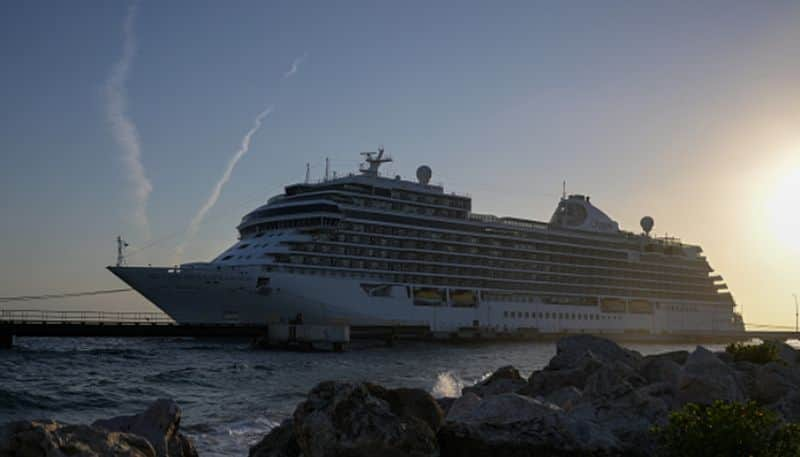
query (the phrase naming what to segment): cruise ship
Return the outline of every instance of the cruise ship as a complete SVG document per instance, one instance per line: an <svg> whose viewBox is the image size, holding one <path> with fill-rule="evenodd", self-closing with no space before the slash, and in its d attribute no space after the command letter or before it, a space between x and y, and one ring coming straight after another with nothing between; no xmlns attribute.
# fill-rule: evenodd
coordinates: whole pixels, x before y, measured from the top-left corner
<svg viewBox="0 0 800 457"><path fill-rule="evenodd" d="M341 323L353 325L422 325L437 333L457 332L466 328L496 332L581 333L628 333L654 335L705 335L744 330L743 322L721 276L713 271L700 246L682 243L679 239L650 236L653 218L643 217L641 233L622 231L617 223L583 195L563 195L548 222L475 213L469 196L446 192L442 186L431 184L431 169L424 165L417 168L417 181L382 175L380 165L392 160L382 149L364 154L364 163L356 173L310 183L307 171L305 182L285 186L283 193L245 215L237 226L238 240L211 261L168 267L127 266L122 260L108 269L179 323L262 323L289 322L301 316L304 323Z"/></svg>

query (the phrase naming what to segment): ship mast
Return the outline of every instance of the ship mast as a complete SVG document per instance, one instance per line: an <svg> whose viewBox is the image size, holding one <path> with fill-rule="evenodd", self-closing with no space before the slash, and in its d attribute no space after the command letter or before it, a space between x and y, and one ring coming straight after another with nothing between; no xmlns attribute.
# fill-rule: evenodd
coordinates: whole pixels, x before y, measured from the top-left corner
<svg viewBox="0 0 800 457"><path fill-rule="evenodd" d="M362 167L360 171L363 175L377 177L380 165L384 163L392 162L391 157L384 157L384 149L381 145L377 152L362 152L361 155L365 156L366 167Z"/></svg>
<svg viewBox="0 0 800 457"><path fill-rule="evenodd" d="M117 258L116 265L117 267L122 266L126 263L125 258L125 248L130 245L122 239L119 235L116 240L117 242Z"/></svg>

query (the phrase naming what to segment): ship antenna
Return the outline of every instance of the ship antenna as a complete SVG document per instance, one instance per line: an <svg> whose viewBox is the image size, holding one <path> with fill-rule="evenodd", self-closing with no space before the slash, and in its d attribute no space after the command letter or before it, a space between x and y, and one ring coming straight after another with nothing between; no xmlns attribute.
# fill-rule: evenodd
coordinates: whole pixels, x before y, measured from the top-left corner
<svg viewBox="0 0 800 457"><path fill-rule="evenodd" d="M117 259L116 266L119 267L125 265L126 261L125 260L125 248L130 245L122 239L121 236L118 236L116 242L117 240Z"/></svg>
<svg viewBox="0 0 800 457"><path fill-rule="evenodd" d="M308 184L310 180L310 163L306 163L306 169L305 180L305 184Z"/></svg>
<svg viewBox="0 0 800 457"><path fill-rule="evenodd" d="M378 171L381 164L385 163L392 162L392 158L384 155L384 148L381 144L377 152L362 152L361 155L365 156L366 166L359 169L363 175L378 177L379 175Z"/></svg>
<svg viewBox="0 0 800 457"><path fill-rule="evenodd" d="M330 165L330 161L328 157L326 157L325 162L325 175L324 180L326 183L329 179Z"/></svg>
<svg viewBox="0 0 800 457"><path fill-rule="evenodd" d="M566 180L562 181L562 200L565 200L566 198Z"/></svg>

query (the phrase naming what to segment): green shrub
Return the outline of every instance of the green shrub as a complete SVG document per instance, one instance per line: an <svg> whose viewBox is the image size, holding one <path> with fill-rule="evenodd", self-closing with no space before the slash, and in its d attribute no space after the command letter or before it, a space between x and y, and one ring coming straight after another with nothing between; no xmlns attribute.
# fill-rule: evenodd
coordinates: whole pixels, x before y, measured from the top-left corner
<svg viewBox="0 0 800 457"><path fill-rule="evenodd" d="M771 457L796 456L800 455L800 424L783 424L776 414L760 407L755 402L741 403L733 403L718 401L709 406L690 404L670 414L668 424L655 430L658 439L660 452L664 457L727 457L731 456L754 457Z"/></svg>
<svg viewBox="0 0 800 457"><path fill-rule="evenodd" d="M726 348L726 352L732 355L735 361L745 361L758 364L765 364L774 361L779 361L778 348L774 342L764 342L759 344L731 343Z"/></svg>

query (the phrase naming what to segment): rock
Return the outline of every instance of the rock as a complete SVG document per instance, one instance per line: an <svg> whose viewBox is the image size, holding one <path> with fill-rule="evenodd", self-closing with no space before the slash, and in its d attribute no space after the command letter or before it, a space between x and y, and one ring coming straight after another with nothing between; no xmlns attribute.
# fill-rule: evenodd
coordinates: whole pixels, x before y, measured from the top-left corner
<svg viewBox="0 0 800 457"><path fill-rule="evenodd" d="M796 390L800 381L796 372L788 366L782 363L771 362L756 367L751 385L750 384L749 395L751 399L761 403L767 404L779 401L779 400L790 392Z"/></svg>
<svg viewBox="0 0 800 457"><path fill-rule="evenodd" d="M413 417L424 421L435 433L441 426L444 419L444 414L436 401L430 394L423 390L419 389L400 388L394 389L387 389L381 386L373 384L367 384L370 393L388 402L393 413L402 417Z"/></svg>
<svg viewBox="0 0 800 457"><path fill-rule="evenodd" d="M721 351L713 353L720 359L720 360L727 364L732 364L736 362L735 357L730 353L726 351Z"/></svg>
<svg viewBox="0 0 800 457"><path fill-rule="evenodd" d="M579 401L582 397L582 392L574 386L568 386L559 389L551 393L544 398L545 401L567 411L573 407L575 403Z"/></svg>
<svg viewBox="0 0 800 457"><path fill-rule="evenodd" d="M689 355L689 351L683 350L679 350L677 351L672 351L663 353L644 356L641 360L640 364L642 364L652 360L659 359L667 359L672 361L680 365L684 365Z"/></svg>
<svg viewBox="0 0 800 457"><path fill-rule="evenodd" d="M619 448L617 439L601 426L590 422L578 422L566 416L559 408L531 398L512 393L486 397L468 414L455 421L448 421L439 432L439 441L442 457L511 456L536 456L540 455L555 456L578 455L618 455Z"/></svg>
<svg viewBox="0 0 800 457"><path fill-rule="evenodd" d="M792 391L775 403L769 406L770 408L781 415L786 422L794 422L792 423L800 422L800 392Z"/></svg>
<svg viewBox="0 0 800 457"><path fill-rule="evenodd" d="M19 457L60 457L70 455L85 457L156 457L156 452L151 444L145 439L139 436L127 433L111 432L100 428L84 425L62 425L52 421L19 421L6 424L0 429L0 456Z"/></svg>
<svg viewBox="0 0 800 457"><path fill-rule="evenodd" d="M671 384L676 384L681 370L681 366L683 362L679 363L671 356L666 355L662 356L653 356L645 357L639 366L638 370L642 377L649 383L656 383L665 382ZM688 352L686 354L688 358Z"/></svg>
<svg viewBox="0 0 800 457"><path fill-rule="evenodd" d="M656 449L651 432L652 426L666 422L669 406L664 399L649 395L648 386L636 390L630 390L615 398L604 396L589 399L585 396L569 411L568 416L580 423L594 423L601 424L605 427L620 441L620 445L629 454L653 455Z"/></svg>
<svg viewBox="0 0 800 457"><path fill-rule="evenodd" d="M165 399L159 399L150 406L145 412L130 416L121 416L109 419L96 420L91 426L104 429L113 432L131 433L142 437L149 441L153 446L158 457L196 457L197 453L193 443L189 438L181 434L179 430L181 415L181 410L173 400Z"/></svg>
<svg viewBox="0 0 800 457"><path fill-rule="evenodd" d="M279 425L275 427L258 443L250 448L249 457L300 457L300 450L294 435L294 425L292 419L286 419Z"/></svg>
<svg viewBox="0 0 800 457"><path fill-rule="evenodd" d="M471 392L466 392L453 403L447 414L446 419L448 421L457 421L462 420L470 415L473 409L481 402L481 398L477 395Z"/></svg>
<svg viewBox="0 0 800 457"><path fill-rule="evenodd" d="M574 387L579 389L583 389L587 379L590 375L603 366L603 362L593 353L589 351L582 354L578 357L572 359L573 366L556 369L547 368L543 370L535 372L530 376L527 386L519 391L519 393L533 397L540 396L546 396L556 391L565 387Z"/></svg>
<svg viewBox="0 0 800 457"><path fill-rule="evenodd" d="M773 343L775 344L778 350L778 356L782 361L791 366L794 366L800 364L800 352L793 348L793 347L782 341L777 341Z"/></svg>
<svg viewBox="0 0 800 457"><path fill-rule="evenodd" d="M738 378L733 369L722 361L714 354L705 348L698 346L690 355L679 373L676 388L676 400L680 406L687 403L710 404L716 400L731 401L744 401L744 395Z"/></svg>
<svg viewBox="0 0 800 457"><path fill-rule="evenodd" d="M567 369L576 367L586 353L591 351L595 358L605 364L608 363L621 362L635 368L643 357L638 352L623 348L617 344L609 340L589 335L578 335L563 338L558 341L556 347L556 354L549 363L547 368L551 370Z"/></svg>
<svg viewBox="0 0 800 457"><path fill-rule="evenodd" d="M628 394L634 389L632 384L626 380L626 375L631 374L620 367L615 367L603 366L592 374L587 378L583 392L583 397L605 397L616 398Z"/></svg>
<svg viewBox="0 0 800 457"><path fill-rule="evenodd" d="M462 395L467 392L471 392L481 397L506 393L515 392L521 389L527 385L527 381L522 377L517 369L512 366L504 366L497 370L485 380L473 386L466 387L462 389Z"/></svg>
<svg viewBox="0 0 800 457"><path fill-rule="evenodd" d="M342 456L363 457L437 456L439 452L435 433L430 424L436 424L437 411L441 424L441 411L435 401L424 391L412 389L394 391L366 383L328 381L319 384L310 392L306 400L298 406L294 413L294 431L298 446L304 457ZM420 410L429 406L436 411Z"/></svg>
<svg viewBox="0 0 800 457"><path fill-rule="evenodd" d="M453 404L457 401L458 397L443 397L435 399L440 408L445 416L447 415L449 411Z"/></svg>

